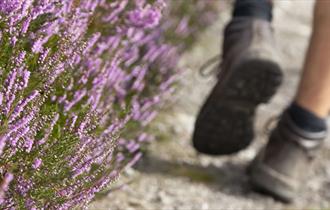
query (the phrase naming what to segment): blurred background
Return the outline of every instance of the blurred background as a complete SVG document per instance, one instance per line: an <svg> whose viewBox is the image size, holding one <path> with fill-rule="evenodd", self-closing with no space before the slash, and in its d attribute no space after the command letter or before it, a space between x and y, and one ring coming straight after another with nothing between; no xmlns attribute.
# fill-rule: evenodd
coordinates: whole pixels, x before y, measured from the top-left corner
<svg viewBox="0 0 330 210"><path fill-rule="evenodd" d="M150 144L144 157L135 168L126 171L117 184L122 190L107 194L96 199L88 208L95 210L112 209L124 210L137 209L148 209L152 210L161 209L167 210L176 209L180 210L197 209L297 209L330 209L330 142L326 141L326 147L322 152L320 160L316 163L310 178L310 182L306 183L305 189L299 193L297 201L289 205L285 205L270 198L251 191L245 171L246 166L251 160L260 146L264 144L266 138L264 125L271 118L278 115L287 105L295 92L311 30L311 21L313 5L313 0L275 0L274 20L273 24L278 45L282 58L282 64L286 78L278 93L273 99L270 104L260 107L255 127L257 134L257 138L253 145L246 150L234 156L214 158L197 154L191 146L191 135L196 114L211 88L215 83L215 76L205 77L200 76L199 68L210 58L221 53L222 31L231 15L231 1L214 0L222 4L221 12L218 19L204 32L200 34L196 43L181 57L180 66L184 70L180 77L180 84L173 103L162 112L150 128L156 135L156 141Z"/></svg>

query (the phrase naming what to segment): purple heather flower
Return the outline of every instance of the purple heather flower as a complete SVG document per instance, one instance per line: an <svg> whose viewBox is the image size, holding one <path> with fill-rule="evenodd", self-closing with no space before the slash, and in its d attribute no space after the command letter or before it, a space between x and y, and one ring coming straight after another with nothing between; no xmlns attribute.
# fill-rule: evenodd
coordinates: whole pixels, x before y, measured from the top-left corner
<svg viewBox="0 0 330 210"><path fill-rule="evenodd" d="M37 91L33 91L28 97L20 101L16 107L15 108L11 116L10 117L9 123L10 121L10 123L14 121L21 113L27 105L29 103L36 98L39 94L39 92Z"/></svg>
<svg viewBox="0 0 330 210"><path fill-rule="evenodd" d="M147 29L156 27L160 23L161 15L160 11L156 8L149 5L143 8L136 9L128 13L128 23L135 27L147 28Z"/></svg>
<svg viewBox="0 0 330 210"><path fill-rule="evenodd" d="M136 154L135 154L133 158L134 159L131 159L129 163L128 163L126 167L130 167L134 165L139 161L143 154L140 152Z"/></svg>
<svg viewBox="0 0 330 210"><path fill-rule="evenodd" d="M34 43L32 48L32 52L37 53L38 53L42 52L43 48L43 43L44 43L42 39L37 39L39 40L35 41L35 43Z"/></svg>
<svg viewBox="0 0 330 210"><path fill-rule="evenodd" d="M14 179L14 175L10 173L6 173L1 183L0 184L0 205L4 202L4 198L5 194L9 187L9 185L12 181Z"/></svg>
<svg viewBox="0 0 330 210"><path fill-rule="evenodd" d="M8 58L0 58L2 65L1 69L0 116L1 131L0 138L0 158L4 164L0 165L0 176L5 177L0 184L0 209L21 208L23 204L28 209L38 208L70 209L82 207L107 185L115 180L122 170L135 164L142 155L139 151L141 145L152 139L152 135L145 133L145 127L156 116L156 110L172 92L179 56L186 47L184 39L188 36L194 36L197 27L192 26L194 15L180 13L176 4L184 4L180 1L166 0L171 11L165 12L164 0L149 1L145 0L87 0L83 1L69 0L1 0L0 5L0 17L3 28L0 33L1 43L8 47ZM197 26L204 25L215 12L201 13L206 10L214 11L212 0L197 1L195 15L200 13ZM40 192L52 192L57 191L52 197L37 200ZM133 125L128 136L124 128L130 123ZM64 177L57 181L56 177ZM167 39L174 36L173 40Z"/></svg>
<svg viewBox="0 0 330 210"><path fill-rule="evenodd" d="M3 99L3 93L0 92L0 107L2 105Z"/></svg>
<svg viewBox="0 0 330 210"><path fill-rule="evenodd" d="M6 145L6 138L3 136L1 136L0 139L0 156L2 154L3 150Z"/></svg>
<svg viewBox="0 0 330 210"><path fill-rule="evenodd" d="M20 3L19 2L21 1L17 0L2 0L0 3L0 12L2 12L8 15L9 14L19 7Z"/></svg>
<svg viewBox="0 0 330 210"><path fill-rule="evenodd" d="M35 159L32 165L33 170L34 169L37 169L41 166L42 162L43 161L39 158Z"/></svg>

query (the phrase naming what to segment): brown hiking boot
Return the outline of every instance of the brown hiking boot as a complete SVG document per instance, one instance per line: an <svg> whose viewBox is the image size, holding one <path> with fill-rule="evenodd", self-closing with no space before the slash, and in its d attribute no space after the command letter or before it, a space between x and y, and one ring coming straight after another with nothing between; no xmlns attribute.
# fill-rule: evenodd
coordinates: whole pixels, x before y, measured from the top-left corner
<svg viewBox="0 0 330 210"><path fill-rule="evenodd" d="M241 17L243 18L234 18L228 25L225 30L223 50L223 60L217 83L200 111L195 124L195 130L193 136L193 145L197 151L212 155L217 155L230 154L238 151L248 146L254 137L253 126L254 122L255 110L259 104L268 102L276 91L282 80L282 73L279 65L277 59L272 29L269 22L259 19Z"/></svg>
<svg viewBox="0 0 330 210"><path fill-rule="evenodd" d="M326 137L326 131L322 132L314 132L312 133L298 128L294 123L288 113L284 113L276 128L273 131L265 148L260 151L260 152L250 166L249 171L251 184L258 189L284 202L291 202L304 179L309 170L313 160L320 148Z"/></svg>

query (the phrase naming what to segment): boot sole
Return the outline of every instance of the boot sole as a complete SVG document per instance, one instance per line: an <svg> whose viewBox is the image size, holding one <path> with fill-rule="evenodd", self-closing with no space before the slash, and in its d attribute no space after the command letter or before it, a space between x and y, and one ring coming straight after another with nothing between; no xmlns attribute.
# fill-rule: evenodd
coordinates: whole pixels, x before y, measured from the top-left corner
<svg viewBox="0 0 330 210"><path fill-rule="evenodd" d="M224 85L217 83L202 108L195 123L195 130L193 136L193 146L198 152L210 155L226 155L235 153L249 146L254 136L254 128L253 130L255 111L259 104L268 102L275 93L282 81L283 76L280 68L278 64L271 61L257 59L254 59L243 62L235 68Z"/></svg>
<svg viewBox="0 0 330 210"><path fill-rule="evenodd" d="M284 181L282 179L286 179L282 175L265 165L259 164L261 163L257 164L251 167L249 175L250 175L250 182L253 187L258 192L272 196L275 199L285 203L290 203L293 201L295 194L293 188Z"/></svg>

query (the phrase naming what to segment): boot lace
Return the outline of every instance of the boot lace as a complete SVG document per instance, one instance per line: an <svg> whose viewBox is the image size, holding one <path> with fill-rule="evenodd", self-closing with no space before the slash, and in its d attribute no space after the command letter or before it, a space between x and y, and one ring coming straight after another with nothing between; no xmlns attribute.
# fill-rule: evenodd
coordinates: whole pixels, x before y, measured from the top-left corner
<svg viewBox="0 0 330 210"><path fill-rule="evenodd" d="M278 116L273 116L269 119L267 121L264 126L263 131L263 132L265 135L269 135L271 132L275 127L280 118L280 115L276 115Z"/></svg>
<svg viewBox="0 0 330 210"><path fill-rule="evenodd" d="M218 54L209 59L200 67L199 72L202 77L206 78L211 76L215 74L221 70L221 64L220 66L221 60L221 56L222 55Z"/></svg>

